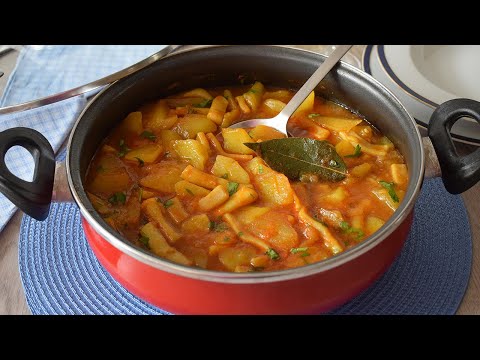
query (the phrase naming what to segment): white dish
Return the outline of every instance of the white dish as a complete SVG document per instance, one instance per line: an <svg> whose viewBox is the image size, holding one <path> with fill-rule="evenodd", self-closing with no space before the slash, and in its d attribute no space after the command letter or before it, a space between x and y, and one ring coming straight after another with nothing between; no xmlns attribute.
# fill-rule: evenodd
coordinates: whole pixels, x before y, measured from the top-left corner
<svg viewBox="0 0 480 360"><path fill-rule="evenodd" d="M480 101L480 94L476 97L472 96L473 84L460 81L450 84L448 76L438 76L439 72L445 71L446 62L440 61L439 56L451 56L452 49L433 48L422 46L374 46L370 45L365 48L362 61L363 69L383 84L396 95L421 127L427 128L431 115L437 106L447 100L460 97L468 97ZM455 140L480 146L480 127L473 119L463 118L456 122L451 131L452 137ZM398 54L399 58L394 61L394 67L389 60L394 54ZM441 51L435 55L425 56L425 52ZM480 73L479 68L472 71L472 76ZM450 91L460 92L464 95L457 95ZM464 49L465 55L472 50ZM458 61L464 64L470 60ZM470 96L465 95L468 90ZM396 50L391 50L397 47L400 47ZM404 65L398 64L404 61ZM455 68L461 66L456 64Z"/></svg>
<svg viewBox="0 0 480 360"><path fill-rule="evenodd" d="M435 106L453 98L465 97L480 101L480 89L479 85L480 79L480 46L472 45L378 45L379 58L382 65L395 82L409 92L418 94L427 100Z"/></svg>

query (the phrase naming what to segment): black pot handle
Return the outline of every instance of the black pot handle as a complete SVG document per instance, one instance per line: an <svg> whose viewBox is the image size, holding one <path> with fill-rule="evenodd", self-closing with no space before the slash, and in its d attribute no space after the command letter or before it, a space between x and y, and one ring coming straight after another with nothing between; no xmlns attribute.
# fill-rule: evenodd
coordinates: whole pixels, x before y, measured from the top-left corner
<svg viewBox="0 0 480 360"><path fill-rule="evenodd" d="M30 216L38 220L44 220L48 215L52 196L52 192L54 180L55 166L54 152L51 146L47 140L42 134L35 130L27 128L17 127L0 132L0 190L7 198L24 212ZM21 146L30 152L34 159L35 163L34 173L32 182L25 181L12 174L5 164L5 157L8 150L14 146Z"/></svg>
<svg viewBox="0 0 480 360"><path fill-rule="evenodd" d="M462 117L469 117L475 119L480 125L480 102L468 99L454 99L441 104L434 112L431 117L428 130L428 135L432 142L439 161L442 173L442 180L447 191L453 194L458 194L465 191L480 181L480 148L476 150L472 153L464 156L459 156L455 148L450 132L454 123Z"/></svg>

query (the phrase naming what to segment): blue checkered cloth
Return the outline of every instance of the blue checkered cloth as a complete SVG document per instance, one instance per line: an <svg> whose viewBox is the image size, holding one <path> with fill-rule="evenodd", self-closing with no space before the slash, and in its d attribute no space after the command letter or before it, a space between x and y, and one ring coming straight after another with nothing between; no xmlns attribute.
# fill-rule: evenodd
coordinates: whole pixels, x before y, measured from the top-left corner
<svg viewBox="0 0 480 360"><path fill-rule="evenodd" d="M166 45L48 45L36 46L30 45L24 47L19 54L16 66L9 79L0 102L0 106L12 105L36 99L73 88L103 77L129 66L162 49ZM40 108L19 113L0 115L0 132L7 129L21 126L35 129L43 134L57 152L66 139L78 115L85 106L87 100L82 96L74 98ZM34 165L33 160L26 150L17 146L7 152L6 162L9 169L17 176L25 180L32 180ZM2 231L8 221L16 210L15 206L0 193L0 231Z"/></svg>

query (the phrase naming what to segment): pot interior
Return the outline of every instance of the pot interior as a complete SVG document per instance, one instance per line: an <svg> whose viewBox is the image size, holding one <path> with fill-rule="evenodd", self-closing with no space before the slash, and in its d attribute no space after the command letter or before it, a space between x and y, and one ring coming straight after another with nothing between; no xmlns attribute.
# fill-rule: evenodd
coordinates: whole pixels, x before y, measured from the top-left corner
<svg viewBox="0 0 480 360"><path fill-rule="evenodd" d="M203 47L167 57L113 84L97 96L81 115L71 136L68 158L72 190L83 207L100 225L105 223L90 204L83 187L83 183L88 166L100 143L112 129L119 122L129 113L147 101L197 87L205 88L241 84L249 84L256 80L261 81L266 87L270 85L298 89L325 59L322 55L302 50L276 46L238 46ZM423 178L423 152L417 128L414 121L399 102L388 90L367 74L347 64L342 63L330 72L316 88L316 94L342 104L364 116L370 122L391 139L404 156L409 170L410 182L403 203L386 224L395 222L399 216L416 198L420 184ZM120 238L113 230L107 229L114 236Z"/></svg>

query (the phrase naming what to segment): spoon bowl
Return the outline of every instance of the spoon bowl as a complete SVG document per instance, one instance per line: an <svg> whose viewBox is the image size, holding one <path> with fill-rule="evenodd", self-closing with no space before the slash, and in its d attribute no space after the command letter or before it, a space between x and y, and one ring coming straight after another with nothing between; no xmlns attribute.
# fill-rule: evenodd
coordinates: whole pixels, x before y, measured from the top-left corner
<svg viewBox="0 0 480 360"><path fill-rule="evenodd" d="M350 50L353 45L341 45L336 48L296 93L279 114L272 118L266 119L252 119L239 122L230 126L230 128L251 128L259 125L263 125L271 127L286 135L288 138L287 124L291 116L308 96L345 54Z"/></svg>

